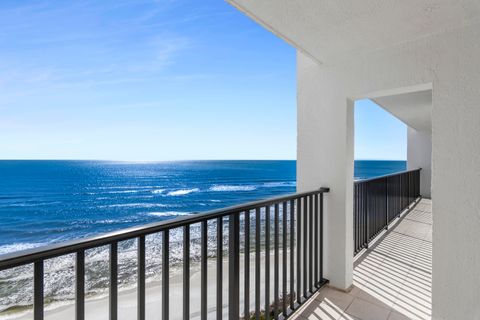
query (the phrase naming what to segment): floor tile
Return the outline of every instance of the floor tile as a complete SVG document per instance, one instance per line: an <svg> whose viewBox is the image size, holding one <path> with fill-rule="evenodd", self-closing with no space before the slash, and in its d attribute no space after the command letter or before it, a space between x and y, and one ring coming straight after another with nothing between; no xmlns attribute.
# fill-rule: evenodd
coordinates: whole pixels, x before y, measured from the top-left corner
<svg viewBox="0 0 480 320"><path fill-rule="evenodd" d="M347 309L345 313L363 320L386 320L390 313L390 309L383 308L378 306L374 304L359 298L355 298L351 305Z"/></svg>
<svg viewBox="0 0 480 320"><path fill-rule="evenodd" d="M314 301L299 312L291 319L363 320L377 320L431 319L432 249L431 201L421 200L421 202L396 225L367 250L365 254L355 260L355 266L353 276L353 289L348 293L330 288L322 289L316 296Z"/></svg>

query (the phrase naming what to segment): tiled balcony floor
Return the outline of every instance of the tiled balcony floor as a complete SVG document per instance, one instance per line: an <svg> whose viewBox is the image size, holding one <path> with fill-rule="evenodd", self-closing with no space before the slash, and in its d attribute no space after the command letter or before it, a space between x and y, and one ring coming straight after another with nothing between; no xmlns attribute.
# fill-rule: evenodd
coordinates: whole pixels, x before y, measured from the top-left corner
<svg viewBox="0 0 480 320"><path fill-rule="evenodd" d="M416 319L431 319L431 285L432 263L432 223L431 200L422 199L417 205L384 235L362 256L355 263L353 279L354 287L348 294L328 287L321 290L291 318L300 320L307 319L326 319L330 320L339 319L385 320Z"/></svg>

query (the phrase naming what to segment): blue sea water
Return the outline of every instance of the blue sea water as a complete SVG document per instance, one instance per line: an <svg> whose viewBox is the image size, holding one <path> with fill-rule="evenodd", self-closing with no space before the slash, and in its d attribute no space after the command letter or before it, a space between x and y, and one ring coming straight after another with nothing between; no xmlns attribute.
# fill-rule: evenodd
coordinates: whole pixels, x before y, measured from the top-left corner
<svg viewBox="0 0 480 320"><path fill-rule="evenodd" d="M0 161L0 254L103 233L129 227L266 198L296 191L296 161L198 161L143 163L92 161ZM0 272L0 320L5 315L28 309L32 307L32 266L28 265ZM74 256L67 255L45 261L45 298L50 307L72 303L74 296ZM98 267L108 261L109 250L105 247L86 251L86 263L87 277L86 288L88 296L101 296L108 293L109 274L107 265ZM119 244L119 285L124 288L134 285L136 260L136 242L128 240ZM406 161L355 161L355 179L362 179L405 170ZM146 265L146 276L148 281L159 278L159 263L156 259L161 256L161 237L157 234L146 237L147 258ZM182 259L182 235L172 230L170 236L170 264L172 272ZM198 255L199 230L192 227L192 238L191 256ZM212 228L208 241L215 247L215 233Z"/></svg>
<svg viewBox="0 0 480 320"><path fill-rule="evenodd" d="M89 236L128 227L223 207L296 191L296 161L197 161L137 163L96 161L0 161L0 254L60 241ZM355 179L361 179L406 170L406 161L355 161Z"/></svg>

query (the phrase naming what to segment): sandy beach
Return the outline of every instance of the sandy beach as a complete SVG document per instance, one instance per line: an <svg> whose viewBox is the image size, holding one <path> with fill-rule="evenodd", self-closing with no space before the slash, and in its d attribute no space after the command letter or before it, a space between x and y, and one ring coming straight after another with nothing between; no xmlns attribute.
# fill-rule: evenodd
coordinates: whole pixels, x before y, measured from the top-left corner
<svg viewBox="0 0 480 320"><path fill-rule="evenodd" d="M170 279L170 319L182 319L183 283L181 268L171 272ZM137 318L137 290L133 289L119 290L118 301L118 320L129 320ZM162 311L162 298L161 281L153 281L146 284L146 319L156 319ZM190 303L191 319L200 319L200 270L198 262L191 262L190 283ZM108 296L104 297L87 299L85 305L86 320L108 320ZM207 275L208 281L208 306L209 318L216 314L216 258L208 260L208 271ZM45 319L52 320L61 320L74 319L75 305L73 303L53 308L46 308ZM223 258L223 309L224 317L228 318L228 258ZM250 309L253 310L255 306L254 285L255 273L255 254L251 252L250 257ZM261 261L261 293L265 291L265 256L262 252ZM6 317L0 317L0 319L11 319L26 320L32 318L32 311ZM241 268L240 281L240 293L243 301L244 275L244 268L245 264L243 254L240 263ZM271 267L270 278L271 290L270 296L273 300L273 285L274 275L273 268L274 256L272 251L270 261ZM279 256L280 278L280 292L281 290L282 252ZM264 306L264 297L261 297L262 310ZM243 311L243 306L241 302L239 310Z"/></svg>

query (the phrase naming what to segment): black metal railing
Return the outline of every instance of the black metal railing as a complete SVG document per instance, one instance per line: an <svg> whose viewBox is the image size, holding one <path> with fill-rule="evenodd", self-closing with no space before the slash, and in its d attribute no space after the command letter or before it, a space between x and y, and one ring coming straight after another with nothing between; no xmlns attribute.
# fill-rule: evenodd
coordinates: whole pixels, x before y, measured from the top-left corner
<svg viewBox="0 0 480 320"><path fill-rule="evenodd" d="M354 182L354 210L353 214L354 226L354 256L364 248L368 248L368 244L383 230L387 229L390 222L400 215L406 208L420 196L420 169L417 169Z"/></svg>
<svg viewBox="0 0 480 320"><path fill-rule="evenodd" d="M166 320L172 315L172 309L185 319L197 317L201 319L215 318L244 319L273 319L286 318L316 291L328 281L323 278L323 199L328 187L309 192L299 193L160 222L98 236L0 256L0 271L33 264L33 319L40 320L44 318L46 299L44 289L45 274L44 270L45 262L58 257L74 254L75 258L75 315L77 320L85 320L85 271L86 251L108 246L109 301L109 320L116 320L118 316L119 270L120 244L125 241L137 241L137 273L136 277L137 303L137 319L144 320L146 304L146 282L145 263L147 249L146 236L154 234L161 236L161 274L162 306L161 319ZM170 308L169 294L172 263L170 256L172 249L171 234L182 233L181 247L184 253L179 269L183 272L183 301L174 301L181 304L182 308ZM200 311L195 313L190 310L191 273L192 252L191 252L193 230L198 230L200 242L200 289ZM216 293L215 310L208 308L208 285L215 282ZM208 270L212 266L206 262L216 258L216 277L210 280ZM223 271L224 259L228 264L228 281L223 282ZM223 289L228 286L228 301L223 302ZM212 237L216 239L215 255L211 255ZM254 288L249 288L253 279Z"/></svg>

